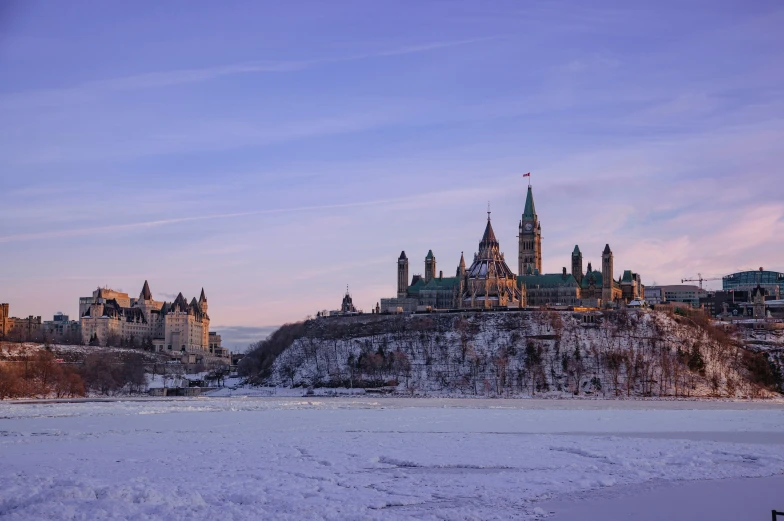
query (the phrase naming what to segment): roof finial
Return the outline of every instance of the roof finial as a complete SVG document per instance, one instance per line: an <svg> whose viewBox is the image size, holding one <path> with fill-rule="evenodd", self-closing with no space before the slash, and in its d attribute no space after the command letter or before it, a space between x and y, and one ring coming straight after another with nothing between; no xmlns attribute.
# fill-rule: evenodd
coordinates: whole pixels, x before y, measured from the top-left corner
<svg viewBox="0 0 784 521"><path fill-rule="evenodd" d="M490 216L491 212L490 207L490 201L488 201L487 205L488 211L487 209L488 219L488 223L490 220Z"/></svg>

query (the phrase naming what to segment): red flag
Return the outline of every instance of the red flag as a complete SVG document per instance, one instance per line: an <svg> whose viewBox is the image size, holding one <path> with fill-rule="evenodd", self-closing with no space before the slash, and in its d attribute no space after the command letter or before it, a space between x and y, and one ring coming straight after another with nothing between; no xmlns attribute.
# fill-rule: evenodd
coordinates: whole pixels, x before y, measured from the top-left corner
<svg viewBox="0 0 784 521"><path fill-rule="evenodd" d="M531 173L530 175L530 171L529 173L523 174L523 177L530 177Z"/></svg>

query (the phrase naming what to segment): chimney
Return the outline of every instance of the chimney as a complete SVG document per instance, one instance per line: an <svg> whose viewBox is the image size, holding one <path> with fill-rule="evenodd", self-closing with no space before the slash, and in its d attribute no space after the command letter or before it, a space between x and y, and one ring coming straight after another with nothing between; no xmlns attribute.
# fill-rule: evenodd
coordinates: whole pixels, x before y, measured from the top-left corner
<svg viewBox="0 0 784 521"><path fill-rule="evenodd" d="M562 277L565 281L567 277L567 268L565 267L563 267L563 270Z"/></svg>
<svg viewBox="0 0 784 521"><path fill-rule="evenodd" d="M441 271L443 270L439 271L439 280L443 279L443 271Z"/></svg>

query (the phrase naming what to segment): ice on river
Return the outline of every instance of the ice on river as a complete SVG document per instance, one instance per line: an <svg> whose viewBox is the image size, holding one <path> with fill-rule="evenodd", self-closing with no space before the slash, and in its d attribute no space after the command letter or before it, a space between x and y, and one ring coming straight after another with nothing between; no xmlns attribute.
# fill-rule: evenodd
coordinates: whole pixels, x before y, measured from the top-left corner
<svg viewBox="0 0 784 521"><path fill-rule="evenodd" d="M773 403L403 399L205 398L201 399L39 404L0 404L0 517L10 519L147 519L151 520L362 519L537 519L557 513L564 500L624 496L624 491L659 483L767 477L784 474L784 405ZM684 503L684 512L698 507ZM572 501L571 512L581 511Z"/></svg>

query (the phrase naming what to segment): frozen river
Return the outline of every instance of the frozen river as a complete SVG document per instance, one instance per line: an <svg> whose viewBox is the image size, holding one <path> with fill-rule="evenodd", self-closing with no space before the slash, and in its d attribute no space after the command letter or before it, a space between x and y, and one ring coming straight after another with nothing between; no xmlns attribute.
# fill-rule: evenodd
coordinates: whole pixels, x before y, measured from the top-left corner
<svg viewBox="0 0 784 521"><path fill-rule="evenodd" d="M655 509L669 507L686 519L699 519L707 497L715 506L724 501L750 514L755 507L770 517L771 508L784 509L784 488L776 505L784 471L784 404L768 402L682 402L301 398L205 398L199 399L37 404L0 404L0 519L143 519L148 520L363 519L630 519L620 513L640 507L656 520Z"/></svg>

